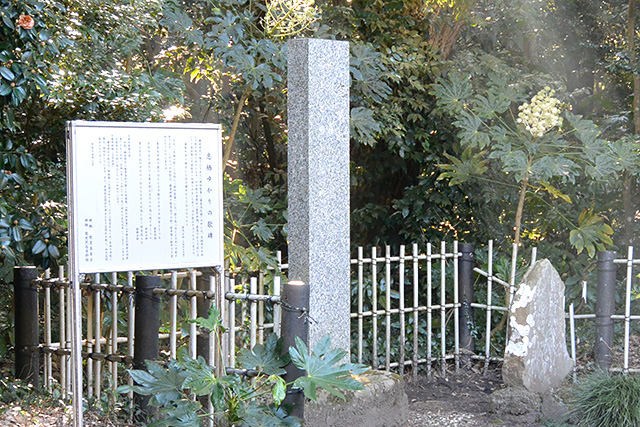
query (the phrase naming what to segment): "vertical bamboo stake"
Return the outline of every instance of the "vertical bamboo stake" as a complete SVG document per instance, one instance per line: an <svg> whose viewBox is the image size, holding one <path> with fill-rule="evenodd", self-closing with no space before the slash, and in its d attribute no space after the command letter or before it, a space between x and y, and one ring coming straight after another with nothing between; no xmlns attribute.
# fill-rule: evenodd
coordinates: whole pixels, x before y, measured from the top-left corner
<svg viewBox="0 0 640 427"><path fill-rule="evenodd" d="M418 346L419 348L419 313L418 309L419 305L419 281L418 246L415 242L413 245L412 257L413 271L413 355L412 372L414 380L417 380L418 371L419 355Z"/></svg>
<svg viewBox="0 0 640 427"><path fill-rule="evenodd" d="M260 300L257 304L258 312L258 343L263 344L264 342L264 302ZM258 295L264 295L264 276L262 272L259 272L258 281Z"/></svg>
<svg viewBox="0 0 640 427"><path fill-rule="evenodd" d="M209 331L208 350L208 358L209 364L214 366L215 373L218 378L222 377L225 371L221 353L216 351L216 347L221 345L222 331ZM223 304L220 303L225 299L222 295L222 271L218 276L209 276L209 291L215 291L215 299L217 307L220 311ZM207 404L207 414L213 414L214 412L213 403L211 397L206 398ZM213 416L207 416L205 426L209 427L213 427ZM225 318L221 310L221 318L223 322ZM221 285L216 287L216 280Z"/></svg>
<svg viewBox="0 0 640 427"><path fill-rule="evenodd" d="M279 337L281 336L280 324L281 312L281 305L278 303L273 303L273 326L274 324L273 330L275 334ZM277 273L274 277L274 296L281 296L281 278Z"/></svg>
<svg viewBox="0 0 640 427"><path fill-rule="evenodd" d="M373 341L372 360L372 368L377 370L378 364L378 302L377 263L377 249L374 245L371 250L372 264L371 271L372 279L372 302L373 326L372 337Z"/></svg>
<svg viewBox="0 0 640 427"><path fill-rule="evenodd" d="M427 243L427 372L429 376L431 376L432 362L432 312L433 308L432 299L432 252L431 243Z"/></svg>
<svg viewBox="0 0 640 427"><path fill-rule="evenodd" d="M573 363L573 378L574 384L577 380L576 361L576 348L575 325L575 317L574 306L572 302L569 308L570 333L571 345L571 356Z"/></svg>
<svg viewBox="0 0 640 427"><path fill-rule="evenodd" d="M224 272L219 270L216 275L210 277L209 290L214 293L214 299L215 305L219 311L221 324L223 329L219 330L214 334L209 336L209 363L214 365L216 369L216 375L220 377L225 375L225 369L228 358L228 341L224 335L223 330L228 330L227 306L225 297L227 284L225 279Z"/></svg>
<svg viewBox="0 0 640 427"><path fill-rule="evenodd" d="M95 344L94 330L94 302L93 291L89 290L88 292L87 305L87 351L89 354L93 353ZM87 393L89 398L93 398L94 386L94 362L90 356L87 360L86 370L87 374Z"/></svg>
<svg viewBox="0 0 640 427"><path fill-rule="evenodd" d="M133 293L129 293L127 296L127 308L128 320L127 329L128 333L127 346L127 355L133 359L134 353L134 346L135 324L135 299ZM133 281L133 272L129 271L127 274L127 286L130 288L134 286ZM130 408L133 408L133 391L130 391L128 395L130 400L129 402ZM128 374L128 385L133 386L133 378Z"/></svg>
<svg viewBox="0 0 640 427"><path fill-rule="evenodd" d="M389 371L391 362L390 357L391 325L391 281L390 246L386 244L385 265L385 284L386 292L385 311L386 333L386 370Z"/></svg>
<svg viewBox="0 0 640 427"><path fill-rule="evenodd" d="M400 328L400 333L399 372L402 377L404 375L405 359L406 324L405 323L405 300L404 302L405 294L405 245L400 245L399 268L399 306Z"/></svg>
<svg viewBox="0 0 640 427"><path fill-rule="evenodd" d="M257 306L255 301L249 301L250 307L250 349L253 349L256 344L256 334L257 330L256 326L257 318ZM250 294L257 294L257 278L251 276L250 281Z"/></svg>
<svg viewBox="0 0 640 427"><path fill-rule="evenodd" d="M458 241L456 240L453 244L453 261L454 259L453 275L454 285L453 283L454 295L454 320L455 362L456 375L459 373L460 363L460 348L459 337L460 333L459 316L459 294L458 271L458 265L460 254L458 248Z"/></svg>
<svg viewBox="0 0 640 427"><path fill-rule="evenodd" d="M440 317L441 323L440 327L441 331L440 341L441 349L441 367L443 377L446 373L446 301L446 244L443 240L441 243L440 260L440 312Z"/></svg>
<svg viewBox="0 0 640 427"><path fill-rule="evenodd" d="M116 291L111 291L111 315L112 319L111 338L111 345L110 354L118 354L118 346L117 342L118 332L118 295ZM110 362L111 366L112 384L111 383L112 390L112 394L115 400L117 386L118 368L117 362ZM115 286L117 283L117 273L113 272L111 276L111 281Z"/></svg>
<svg viewBox="0 0 640 427"><path fill-rule="evenodd" d="M634 248L631 246L628 247L627 268L627 274L625 308L625 333L624 356L624 374L629 374L629 347L630 331L631 299L631 295L633 276L633 260Z"/></svg>
<svg viewBox="0 0 640 427"><path fill-rule="evenodd" d="M221 340L220 344L222 348L224 367L228 366L231 350L229 346L229 319L228 315L229 303L226 297L227 293L230 292L230 285L229 276L224 268L218 272L217 284L221 290L218 296L216 294L216 300L220 306L224 308L220 312L225 333L221 335Z"/></svg>
<svg viewBox="0 0 640 427"><path fill-rule="evenodd" d="M363 355L363 247L359 245L358 250L358 286L357 290L358 294L358 310L357 314L358 318L358 350L357 357L358 363L362 363Z"/></svg>
<svg viewBox="0 0 640 427"><path fill-rule="evenodd" d="M177 296L173 294L170 298L170 355L174 360L177 356ZM171 271L171 289L177 290L177 271Z"/></svg>
<svg viewBox="0 0 640 427"><path fill-rule="evenodd" d="M537 260L537 247L533 247L532 249L531 258L531 266L533 266Z"/></svg>
<svg viewBox="0 0 640 427"><path fill-rule="evenodd" d="M493 272L493 240L489 240L488 245L487 292L487 304L486 325L485 348L485 354L486 354L484 370L484 375L488 374L488 370L490 359L491 332L492 310L492 294Z"/></svg>
<svg viewBox="0 0 640 427"><path fill-rule="evenodd" d="M236 325L236 299L231 299L229 303L229 348L230 350L229 365L231 368L235 368L235 347ZM232 292L235 292L235 279L229 279L230 287Z"/></svg>
<svg viewBox="0 0 640 427"><path fill-rule="evenodd" d="M51 335L51 299L50 284L46 284L44 291L45 326L45 344L47 347L51 347L52 340ZM52 371L52 358L51 353L46 353L44 357L45 379L45 385L48 392L52 391L51 385ZM51 279L50 274L50 269L45 270L45 280L49 281Z"/></svg>
<svg viewBox="0 0 640 427"><path fill-rule="evenodd" d="M195 359L197 356L197 325L192 321L189 326L189 354L191 358ZM197 296L190 297L190 312L189 319L194 321L197 317ZM189 289L192 290L197 290L196 281L196 270L192 269L190 272Z"/></svg>
<svg viewBox="0 0 640 427"><path fill-rule="evenodd" d="M95 349L95 353L101 353L102 323L101 306L101 291L98 290L94 292L94 317ZM94 364L95 368L94 393L96 398L100 399L101 394L102 364L100 360L96 360ZM96 284L100 284L100 274L95 274L94 281Z"/></svg>

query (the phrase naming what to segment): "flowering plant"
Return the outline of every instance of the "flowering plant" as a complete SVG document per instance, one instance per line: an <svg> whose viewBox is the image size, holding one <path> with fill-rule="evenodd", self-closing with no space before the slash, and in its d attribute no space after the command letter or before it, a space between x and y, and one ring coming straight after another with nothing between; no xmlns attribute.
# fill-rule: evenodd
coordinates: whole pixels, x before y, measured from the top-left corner
<svg viewBox="0 0 640 427"><path fill-rule="evenodd" d="M30 16L24 14L19 16L19 18L17 22L19 26L26 30L29 30L33 28L35 23L34 19Z"/></svg>
<svg viewBox="0 0 640 427"><path fill-rule="evenodd" d="M457 119L452 124L459 129L458 135L462 152L457 157L449 156L451 164L440 165L443 172L438 179L448 179L451 186L473 178L489 179L484 174L490 174L493 180L501 175L505 184L511 188L519 188L515 213L513 241L518 246L522 235L535 234L535 227L544 220L537 218L529 221L530 232L522 231L525 200L532 196L548 207L554 207L552 200L560 199L573 204L572 198L557 187L566 184L572 184L582 175L594 180L615 179L620 169L607 141L601 138L599 131L593 122L571 113L570 109L563 109L554 89L546 85L527 101L531 89L519 74L508 75L497 72L490 75L483 91L476 91L468 75L452 73L434 85L433 92L441 109ZM571 223L571 244L580 252L586 248L590 255L610 244L613 231L595 211L587 209L579 217L577 223ZM545 192L550 197L542 197Z"/></svg>
<svg viewBox="0 0 640 427"><path fill-rule="evenodd" d="M561 104L560 100L554 97L555 91L547 86L536 94L532 99L530 103L525 103L520 106L517 122L523 124L527 130L535 137L540 137L555 127L561 127L563 121L560 115L560 108Z"/></svg>
<svg viewBox="0 0 640 427"><path fill-rule="evenodd" d="M266 13L263 19L263 24L267 34L276 37L288 37L299 33L305 30L317 19L318 9L315 4L314 0L272 0L266 2L267 8Z"/></svg>

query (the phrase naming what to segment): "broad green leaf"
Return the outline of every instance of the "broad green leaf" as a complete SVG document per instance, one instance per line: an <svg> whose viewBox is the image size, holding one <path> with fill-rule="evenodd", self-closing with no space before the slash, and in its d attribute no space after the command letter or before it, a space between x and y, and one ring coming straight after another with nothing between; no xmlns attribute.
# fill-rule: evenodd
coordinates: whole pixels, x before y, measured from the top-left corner
<svg viewBox="0 0 640 427"><path fill-rule="evenodd" d="M283 369L289 361L287 357L283 357L282 352L282 339L278 339L277 335L273 334L267 338L264 344L256 344L251 350L245 349L241 350L238 360L245 369L254 369L268 376L275 375L283 375L287 372Z"/></svg>
<svg viewBox="0 0 640 427"><path fill-rule="evenodd" d="M0 96L5 96L9 95L12 91L12 90L11 86L3 82L1 83L0 84Z"/></svg>
<svg viewBox="0 0 640 427"><path fill-rule="evenodd" d="M443 79L434 84L432 90L432 94L437 98L437 105L445 110L449 114L454 115L458 114L463 110L464 106L468 99L472 94L472 87L468 77L454 72L448 79Z"/></svg>
<svg viewBox="0 0 640 427"><path fill-rule="evenodd" d="M508 99L501 96L497 96L492 92L488 92L487 96L477 95L475 99L475 103L474 112L483 118L489 119L506 112L512 102Z"/></svg>
<svg viewBox="0 0 640 427"><path fill-rule="evenodd" d="M54 258L58 258L60 255L60 253L58 249L55 245L50 244L47 246L47 250L48 252L50 257Z"/></svg>
<svg viewBox="0 0 640 427"><path fill-rule="evenodd" d="M198 396L211 396L212 403L216 406L223 405L226 390L230 384L228 377L216 377L212 369L201 356L197 358L199 359L195 360L189 358L179 364L187 372L187 376L183 384L183 389L188 390Z"/></svg>
<svg viewBox="0 0 640 427"><path fill-rule="evenodd" d="M360 142L373 146L376 142L376 137L380 132L380 124L373 118L373 110L362 107L357 107L352 109L351 110L350 123L352 134L356 136Z"/></svg>
<svg viewBox="0 0 640 427"><path fill-rule="evenodd" d="M603 222L603 217L593 212L593 207L583 211L580 215L578 221L578 228L570 231L570 243L580 254L585 248L592 258L595 254L596 250L603 250L607 247L613 245L613 241L611 237L613 234L613 229L607 224Z"/></svg>
<svg viewBox="0 0 640 427"><path fill-rule="evenodd" d="M244 419L242 425L244 427L279 427L288 426L297 427L301 426L301 420L291 416L288 416L282 408L275 405L267 405L253 401L247 402L247 404L242 413Z"/></svg>
<svg viewBox="0 0 640 427"><path fill-rule="evenodd" d="M284 399L286 395L286 383L282 377L278 375L272 375L267 379L267 383L271 385L272 389L272 394L274 401L276 405L280 405Z"/></svg>
<svg viewBox="0 0 640 427"><path fill-rule="evenodd" d="M167 369L154 362L147 361L147 367L148 371L138 370L127 370L132 378L138 385L133 387L132 390L139 394L152 396L149 404L153 406L167 406L180 399L182 395L183 383L187 376L186 372L179 368L175 360L171 360Z"/></svg>
<svg viewBox="0 0 640 427"><path fill-rule="evenodd" d="M146 425L149 427L203 427L202 419L199 415L202 407L198 401L193 401L189 399L184 399L174 403L171 407L162 408L152 422Z"/></svg>
<svg viewBox="0 0 640 427"><path fill-rule="evenodd" d="M453 123L461 130L458 133L458 137L460 138L462 145L470 147L476 147L482 149L490 144L489 134L480 129L484 124L482 120L479 116L464 111L459 114L460 118Z"/></svg>
<svg viewBox="0 0 640 427"><path fill-rule="evenodd" d="M624 169L637 173L640 172L640 163L638 160L640 156L640 144L634 142L628 138L623 138L617 140L611 144L612 155L615 160L615 163L620 165Z"/></svg>
<svg viewBox="0 0 640 427"><path fill-rule="evenodd" d="M261 217L250 229L254 235L260 239L265 242L269 242L274 238L274 234L272 229Z"/></svg>
<svg viewBox="0 0 640 427"><path fill-rule="evenodd" d="M360 390L364 388L361 383L355 380L351 375L351 371L343 365L336 366L346 355L345 351L337 349L326 351L327 343L330 345L330 338L322 339L319 343L321 348L318 353L314 352L310 353L303 341L296 337L296 346L289 349L292 361L299 368L305 371L307 375L296 379L293 385L303 389L306 397L317 402L317 388L319 387L324 389L328 392L344 400L346 399L344 395L340 390Z"/></svg>
<svg viewBox="0 0 640 427"><path fill-rule="evenodd" d="M12 81L15 79L15 74L7 67L0 67L0 76L1 76L7 80Z"/></svg>
<svg viewBox="0 0 640 427"><path fill-rule="evenodd" d="M32 249L32 253L34 254L38 254L42 252L46 249L46 245L43 240L38 240L34 245Z"/></svg>
<svg viewBox="0 0 640 427"><path fill-rule="evenodd" d="M487 172L488 168L484 159L485 151L475 152L470 147L464 150L460 159L459 159L446 153L443 154L451 161L451 164L442 164L437 166L444 171L436 178L439 180L450 179L449 186L459 185L463 183L475 176L480 176Z"/></svg>
<svg viewBox="0 0 640 427"><path fill-rule="evenodd" d="M210 332L217 332L222 326L222 322L221 315L220 311L213 302L208 313L208 318L199 317L193 320L188 321L194 323L200 327L205 329Z"/></svg>

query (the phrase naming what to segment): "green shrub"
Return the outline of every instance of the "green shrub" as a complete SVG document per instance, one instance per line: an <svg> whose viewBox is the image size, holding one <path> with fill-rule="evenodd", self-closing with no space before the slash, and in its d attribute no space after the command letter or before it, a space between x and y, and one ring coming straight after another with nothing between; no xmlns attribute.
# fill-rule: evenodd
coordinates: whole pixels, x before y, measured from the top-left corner
<svg viewBox="0 0 640 427"><path fill-rule="evenodd" d="M585 377L580 381L572 392L571 407L571 415L575 420L578 426L599 427L617 427L624 426L629 427L640 426L640 377L634 376L612 375L605 372L598 372Z"/></svg>

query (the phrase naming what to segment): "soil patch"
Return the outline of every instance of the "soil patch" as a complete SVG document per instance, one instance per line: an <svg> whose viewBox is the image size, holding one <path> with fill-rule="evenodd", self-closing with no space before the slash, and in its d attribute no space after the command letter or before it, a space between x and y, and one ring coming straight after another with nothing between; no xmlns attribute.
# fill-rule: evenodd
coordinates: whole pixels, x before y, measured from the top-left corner
<svg viewBox="0 0 640 427"><path fill-rule="evenodd" d="M505 388L499 368L492 368L485 374L461 369L459 374L447 373L446 377L436 374L430 376L420 375L415 382L408 376L405 389L409 398L410 420L406 425L409 427L420 426L468 426L485 427L490 426L521 427L540 426L544 424L523 421L516 416L500 416L491 412L490 396L493 391Z"/></svg>

